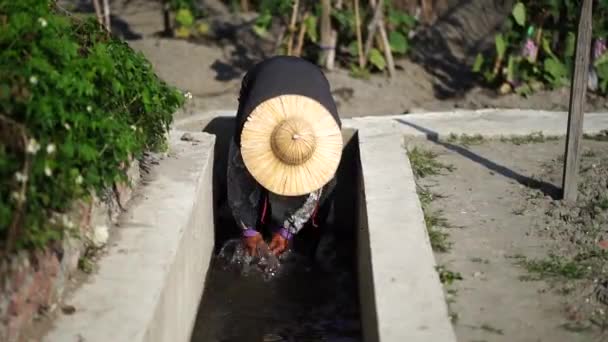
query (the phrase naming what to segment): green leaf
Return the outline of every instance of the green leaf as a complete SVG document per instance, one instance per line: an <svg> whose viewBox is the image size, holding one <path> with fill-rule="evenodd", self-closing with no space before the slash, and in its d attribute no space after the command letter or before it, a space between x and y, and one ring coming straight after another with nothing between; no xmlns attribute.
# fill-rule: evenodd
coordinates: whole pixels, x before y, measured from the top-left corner
<svg viewBox="0 0 608 342"><path fill-rule="evenodd" d="M558 60L560 59L554 54L554 53L551 49L549 40L543 37L542 42L543 51L553 59Z"/></svg>
<svg viewBox="0 0 608 342"><path fill-rule="evenodd" d="M403 54L404 54L408 51L409 45L406 37L402 34L396 31L391 31L389 34L389 43L392 51L396 53Z"/></svg>
<svg viewBox="0 0 608 342"><path fill-rule="evenodd" d="M386 62L380 51L374 48L370 50L370 54L369 59L370 63L380 70L384 70L386 67Z"/></svg>
<svg viewBox="0 0 608 342"><path fill-rule="evenodd" d="M525 25L526 17L526 10L525 6L522 2L518 2L514 7L512 11L512 14L514 18L518 25L523 26Z"/></svg>
<svg viewBox="0 0 608 342"><path fill-rule="evenodd" d="M569 31L566 38L566 42L565 49L564 53L566 57L570 57L574 56L575 51L576 37L574 33Z"/></svg>
<svg viewBox="0 0 608 342"><path fill-rule="evenodd" d="M544 60L544 70L548 75L547 80L554 86L562 86L565 82L565 78L567 75L567 69L565 65L558 60L554 58L548 58Z"/></svg>
<svg viewBox="0 0 608 342"><path fill-rule="evenodd" d="M484 56L480 53L477 54L477 55L472 69L474 73L476 73L480 72L484 62Z"/></svg>
<svg viewBox="0 0 608 342"><path fill-rule="evenodd" d="M306 31L308 38L314 43L318 42L317 21L317 17L315 16L308 16L305 21Z"/></svg>
<svg viewBox="0 0 608 342"><path fill-rule="evenodd" d="M504 58L504 55L506 51L506 43L503 35L499 33L499 34L496 35L495 39L495 43L497 54L500 59Z"/></svg>
<svg viewBox="0 0 608 342"><path fill-rule="evenodd" d="M175 18L176 22L182 26L189 27L194 23L194 18L191 11L188 9L182 8L177 11Z"/></svg>

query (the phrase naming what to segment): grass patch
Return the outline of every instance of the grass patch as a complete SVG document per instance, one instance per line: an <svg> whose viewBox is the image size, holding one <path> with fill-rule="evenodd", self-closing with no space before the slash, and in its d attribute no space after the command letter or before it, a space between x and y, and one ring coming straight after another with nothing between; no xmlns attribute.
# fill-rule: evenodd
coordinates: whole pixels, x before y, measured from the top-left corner
<svg viewBox="0 0 608 342"><path fill-rule="evenodd" d="M491 262L487 259L485 259L478 257L472 257L470 260L471 262L484 264L488 264Z"/></svg>
<svg viewBox="0 0 608 342"><path fill-rule="evenodd" d="M417 147L408 150L408 155L415 176L419 178L423 178L428 176L439 175L442 170L453 171L454 169L453 165L443 163L437 160L437 154L429 150L424 150Z"/></svg>
<svg viewBox="0 0 608 342"><path fill-rule="evenodd" d="M482 330L499 335L504 335L504 333L502 329L499 329L492 326L489 324L485 323L480 326L481 331Z"/></svg>
<svg viewBox="0 0 608 342"><path fill-rule="evenodd" d="M449 143L458 144L466 147L474 145L479 145L485 142L486 141L484 137L480 134L472 135L463 134L459 135L457 134L451 133L448 137L446 141Z"/></svg>
<svg viewBox="0 0 608 342"><path fill-rule="evenodd" d="M540 131L538 132L534 132L530 134L522 136L517 136L501 137L501 142L510 143L516 145L520 145L538 143L543 143L549 141L554 141L560 138L557 136L546 136Z"/></svg>
<svg viewBox="0 0 608 342"><path fill-rule="evenodd" d="M608 141L608 130L603 130L596 134L583 134L583 139L590 140L598 141L602 141L604 142Z"/></svg>
<svg viewBox="0 0 608 342"><path fill-rule="evenodd" d="M528 272L536 276L535 278L523 277L522 280L538 280L546 278L553 278L580 279L586 276L589 271L588 267L575 260L570 260L552 254L548 258L539 260L529 260L525 258L519 258L517 263L526 268Z"/></svg>
<svg viewBox="0 0 608 342"><path fill-rule="evenodd" d="M440 265L441 266L436 266L436 269L439 275L440 280L442 284L447 285L451 285L455 281L459 280L463 280L463 279L462 275L458 272L454 272L448 269L444 266Z"/></svg>

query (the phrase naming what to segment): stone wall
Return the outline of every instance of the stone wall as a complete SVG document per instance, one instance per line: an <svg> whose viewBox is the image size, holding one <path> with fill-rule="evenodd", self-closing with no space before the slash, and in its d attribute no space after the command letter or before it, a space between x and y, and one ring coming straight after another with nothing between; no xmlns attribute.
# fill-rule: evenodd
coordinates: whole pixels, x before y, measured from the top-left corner
<svg viewBox="0 0 608 342"><path fill-rule="evenodd" d="M38 315L42 315L55 310L65 291L71 277L77 269L81 258L89 246L102 244L109 228L115 225L121 212L132 196L134 187L140 182L140 164L135 160L127 171L132 188L127 184L116 184L114 188L99 196L93 196L91 200L76 203L71 213L55 218L73 223L77 234L70 234L62 241L52 244L45 249L34 251L22 251L14 255L10 259L0 261L0 341L13 342L19 341L22 333L28 329Z"/></svg>

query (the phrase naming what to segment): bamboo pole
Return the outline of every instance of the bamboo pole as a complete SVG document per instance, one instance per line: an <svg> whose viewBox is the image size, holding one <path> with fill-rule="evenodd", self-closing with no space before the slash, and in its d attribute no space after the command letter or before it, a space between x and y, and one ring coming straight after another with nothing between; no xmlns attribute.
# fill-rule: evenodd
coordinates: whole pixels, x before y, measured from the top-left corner
<svg viewBox="0 0 608 342"><path fill-rule="evenodd" d="M288 29L289 33L288 38L287 55L292 55L293 49L293 45L294 33L295 33L298 14L299 2L299 0L295 0L293 4L292 11L289 28Z"/></svg>
<svg viewBox="0 0 608 342"><path fill-rule="evenodd" d="M330 71L334 69L335 57L336 56L335 49L337 42L337 38L338 36L337 31L332 29L331 36L331 43L332 49L328 51L326 68Z"/></svg>
<svg viewBox="0 0 608 342"><path fill-rule="evenodd" d="M101 9L101 4L100 6L99 0L92 0L94 7L97 19L99 24L103 26L103 17Z"/></svg>
<svg viewBox="0 0 608 342"><path fill-rule="evenodd" d="M364 65L368 64L367 63L367 57L371 49L377 30L379 21L382 15L382 6L375 6L373 17L368 26L368 32L365 43L364 54Z"/></svg>
<svg viewBox="0 0 608 342"><path fill-rule="evenodd" d="M357 0L353 0L354 2L355 18L356 32L357 42L359 66L360 68L364 68L365 66L365 61L363 53L362 41L361 28L360 18L359 11L359 1Z"/></svg>
<svg viewBox="0 0 608 342"><path fill-rule="evenodd" d="M389 76L393 77L395 74L395 66L393 57L390 45L386 31L385 25L383 17L383 0L378 0L377 4L375 0L370 0L370 4L374 9L374 11L378 10L380 14L377 22L377 26L379 30L380 36L382 42L385 58L387 65Z"/></svg>
<svg viewBox="0 0 608 342"><path fill-rule="evenodd" d="M331 0L321 0L321 16L320 20L321 34L320 40L321 50L319 57L318 64L321 65L326 66L327 64L329 50L332 48L331 43Z"/></svg>
<svg viewBox="0 0 608 342"><path fill-rule="evenodd" d="M304 39L306 31L306 20L307 20L309 16L309 12L306 12L303 16L301 22L298 33L297 42L294 52L294 55L300 57L302 53Z"/></svg>
<svg viewBox="0 0 608 342"><path fill-rule="evenodd" d="M109 1L110 0L104 0L104 14L106 30L109 32L111 32L110 12Z"/></svg>

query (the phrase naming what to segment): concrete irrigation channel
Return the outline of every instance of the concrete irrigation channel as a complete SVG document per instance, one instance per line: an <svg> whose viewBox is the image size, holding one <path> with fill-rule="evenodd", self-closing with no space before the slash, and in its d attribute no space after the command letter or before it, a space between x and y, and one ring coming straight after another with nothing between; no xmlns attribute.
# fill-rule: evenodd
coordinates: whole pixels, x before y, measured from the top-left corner
<svg viewBox="0 0 608 342"><path fill-rule="evenodd" d="M456 341L430 244L411 166L403 147L403 135L416 135L432 139L450 134L515 135L541 131L548 135L564 135L566 126L566 113L488 110L474 112L436 113L352 119L344 120L344 156L338 175L342 183L337 190L334 205L329 214L329 226L343 242L340 248L343 263L337 263L338 280L325 276L317 282L317 271L293 273L266 283L244 280L243 288L256 298L249 303L262 309L247 310L247 298L237 292L239 278L216 267L212 257L219 247L229 237L231 225L224 203L225 175L227 143L232 131L234 113L202 113L177 120L170 135L170 154L156 166L151 178L142 186L139 198L125 214L115 239L99 262L98 271L65 300L77 310L71 315L59 315L45 341L239 341L245 333L255 342L275 333L286 341L311 331L318 337L336 337L344 332L343 341ZM585 132L594 133L608 126L608 114L586 114ZM313 316L328 313L336 319L322 321ZM335 287L346 282L351 282L344 290ZM187 141L180 139L186 131L191 135ZM355 307L343 307L342 303L353 303Z"/></svg>

